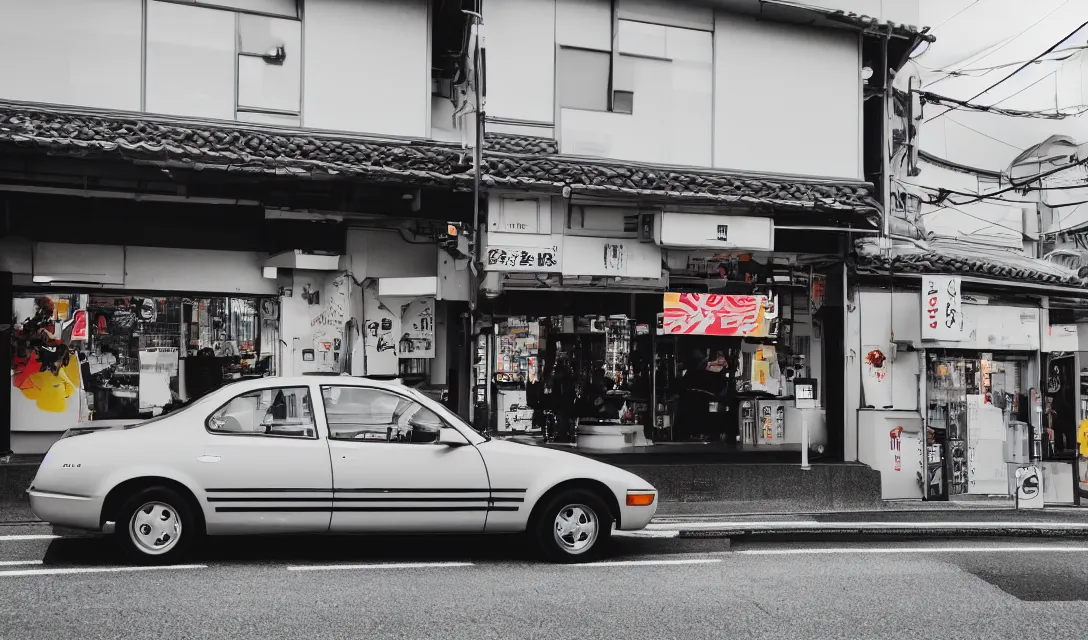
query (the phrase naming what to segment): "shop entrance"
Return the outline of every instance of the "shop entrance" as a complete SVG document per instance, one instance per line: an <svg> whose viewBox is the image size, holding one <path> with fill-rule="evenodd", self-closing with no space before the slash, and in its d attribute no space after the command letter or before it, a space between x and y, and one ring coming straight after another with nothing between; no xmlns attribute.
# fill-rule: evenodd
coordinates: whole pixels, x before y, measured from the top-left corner
<svg viewBox="0 0 1088 640"><path fill-rule="evenodd" d="M809 421L814 454L821 453L827 443L822 409L797 409L793 395L793 379L812 375L807 367L812 335L781 334L777 296L714 296L690 299L704 305L746 305L736 314L758 319L761 329L725 335L669 330L664 293L610 294L535 292L508 292L491 308L490 320L477 337L477 362L474 374L477 424L496 434L529 444L576 447L590 452L631 453L654 455L700 453L730 459L752 455L760 461L798 462L804 421ZM734 312L708 308L716 324Z"/></svg>

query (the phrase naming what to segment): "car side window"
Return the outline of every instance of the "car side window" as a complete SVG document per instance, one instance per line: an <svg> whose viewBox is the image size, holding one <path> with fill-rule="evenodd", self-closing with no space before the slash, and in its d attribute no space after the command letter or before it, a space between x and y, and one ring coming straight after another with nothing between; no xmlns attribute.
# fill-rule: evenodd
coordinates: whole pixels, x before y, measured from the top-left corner
<svg viewBox="0 0 1088 640"><path fill-rule="evenodd" d="M316 439L316 431L309 390L305 387L283 387L253 391L237 396L215 411L207 420L206 427L210 432L218 434L282 437Z"/></svg>
<svg viewBox="0 0 1088 640"><path fill-rule="evenodd" d="M440 429L446 425L439 416L412 399L381 389L346 386L322 386L322 394L330 439L378 442L437 443Z"/></svg>

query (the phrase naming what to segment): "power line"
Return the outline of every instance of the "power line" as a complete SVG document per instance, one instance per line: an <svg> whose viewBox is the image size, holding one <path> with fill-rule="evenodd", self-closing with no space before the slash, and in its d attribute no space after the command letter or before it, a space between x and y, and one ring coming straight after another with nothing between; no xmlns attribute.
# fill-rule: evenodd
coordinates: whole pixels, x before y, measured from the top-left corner
<svg viewBox="0 0 1088 640"><path fill-rule="evenodd" d="M962 14L979 3L980 0L974 0L973 2L964 8L954 14L930 30L931 32L935 31L946 24Z"/></svg>
<svg viewBox="0 0 1088 640"><path fill-rule="evenodd" d="M1088 26L1088 21L1085 21L1066 36L1049 47L1044 51L1034 58L1016 67L1016 71L1012 72L973 96L963 101L966 102L974 102L978 97L987 93L992 89L996 88L1013 76L1020 72L1024 71L1030 65L1055 49L1060 47L1062 43L1076 35L1079 30ZM950 109L946 111L942 111L925 122L940 118L940 116L953 110Z"/></svg>
<svg viewBox="0 0 1088 640"><path fill-rule="evenodd" d="M955 119L950 118L949 121L982 136L990 139L1010 147L1019 151L1023 148L1013 144L997 138L966 125Z"/></svg>
<svg viewBox="0 0 1088 640"><path fill-rule="evenodd" d="M958 69L951 69L943 68L935 69L927 67L932 71L936 73L943 73L950 77L981 77L993 71L1018 65L1023 64L1026 60L1018 60L1002 64L988 67L977 67ZM1082 51L1088 48L1088 46L1081 45L1054 50L1052 53L1058 54L1068 52L1074 52L1061 57L1040 59L1036 61L1036 65L1047 62L1060 62L1068 60L1078 55ZM977 72L983 72L976 76L970 75Z"/></svg>
<svg viewBox="0 0 1088 640"><path fill-rule="evenodd" d="M1078 105L1074 107L1064 107L1060 109L1030 110L1025 110L1001 108L996 105L1009 99L1036 85L1040 82L1056 74L1052 73L1036 81L1012 95L992 105L984 105L972 103L925 91L918 92L924 102L948 106L954 109L962 109L995 114L1005 116L1055 120L1059 120L1080 115L1088 111L1088 105Z"/></svg>
<svg viewBox="0 0 1088 640"><path fill-rule="evenodd" d="M953 66L970 60L981 53L986 53L983 56L974 60L975 64L987 58L1017 39L1044 21L1071 1L1067 0L1066 1L1043 16L1027 28L984 50L967 57L949 66ZM934 81L928 84L931 86L952 76L955 72L950 72L945 76Z"/></svg>
<svg viewBox="0 0 1088 640"><path fill-rule="evenodd" d="M946 208L954 210L968 217L988 224L1011 231L1021 236L1024 235L1023 229L1018 229L1007 226L964 211L954 206L946 206ZM937 211L933 211L922 215L928 215ZM975 234L982 229L974 231ZM984 229L988 227L983 227Z"/></svg>

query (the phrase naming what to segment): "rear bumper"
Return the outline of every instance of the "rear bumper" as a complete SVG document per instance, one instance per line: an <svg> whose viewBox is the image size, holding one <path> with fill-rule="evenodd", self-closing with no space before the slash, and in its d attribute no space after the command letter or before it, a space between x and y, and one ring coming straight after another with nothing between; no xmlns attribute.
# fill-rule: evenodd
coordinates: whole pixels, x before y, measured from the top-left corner
<svg viewBox="0 0 1088 640"><path fill-rule="evenodd" d="M84 530L101 531L101 524L100 520L102 505L102 499L88 496L81 496L43 491L31 487L27 492L29 496L32 511L40 519L50 524Z"/></svg>

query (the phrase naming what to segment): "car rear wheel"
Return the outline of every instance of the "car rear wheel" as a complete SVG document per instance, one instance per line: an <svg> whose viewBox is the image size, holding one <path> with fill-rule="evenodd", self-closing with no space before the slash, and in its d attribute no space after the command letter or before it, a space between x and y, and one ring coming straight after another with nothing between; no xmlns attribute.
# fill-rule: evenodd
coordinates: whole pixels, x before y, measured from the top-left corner
<svg viewBox="0 0 1088 640"><path fill-rule="evenodd" d="M531 532L539 549L545 558L553 562L566 563L588 562L596 559L607 545L611 535L613 517L601 499L591 492L584 490L572 490L563 492L550 499L540 513Z"/></svg>
<svg viewBox="0 0 1088 640"><path fill-rule="evenodd" d="M120 509L114 535L128 557L139 564L164 564L174 562L185 556L199 534L192 509L188 502L175 491L165 487L151 487L140 491L129 498Z"/></svg>

